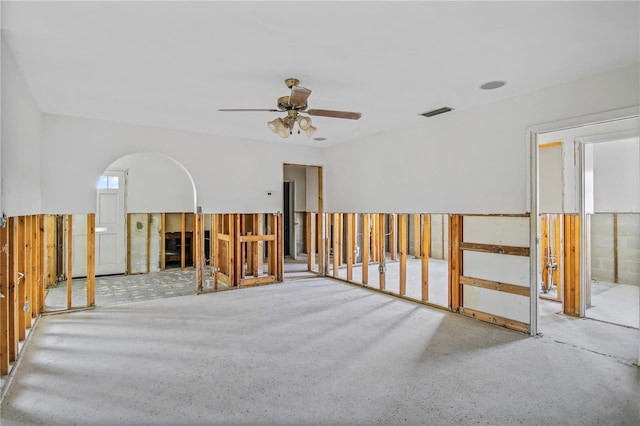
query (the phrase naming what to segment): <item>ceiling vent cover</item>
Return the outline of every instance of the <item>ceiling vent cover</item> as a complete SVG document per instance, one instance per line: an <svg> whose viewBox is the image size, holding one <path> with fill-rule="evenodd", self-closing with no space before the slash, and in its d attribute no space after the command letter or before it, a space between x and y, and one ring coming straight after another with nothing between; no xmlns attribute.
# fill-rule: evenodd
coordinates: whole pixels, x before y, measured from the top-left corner
<svg viewBox="0 0 640 426"><path fill-rule="evenodd" d="M452 111L453 109L449 107L443 107L430 111L420 114L426 117L431 117Z"/></svg>

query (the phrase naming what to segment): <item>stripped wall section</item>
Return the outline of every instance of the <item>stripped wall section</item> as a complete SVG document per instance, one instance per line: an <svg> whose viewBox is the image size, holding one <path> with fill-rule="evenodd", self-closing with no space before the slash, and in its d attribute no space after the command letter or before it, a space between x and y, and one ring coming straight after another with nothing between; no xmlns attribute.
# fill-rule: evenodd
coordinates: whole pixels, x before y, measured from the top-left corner
<svg viewBox="0 0 640 426"><path fill-rule="evenodd" d="M530 321L530 300L529 215L503 216L477 216L467 215L462 218L462 229L458 236L459 258L460 313L521 331L528 332Z"/></svg>

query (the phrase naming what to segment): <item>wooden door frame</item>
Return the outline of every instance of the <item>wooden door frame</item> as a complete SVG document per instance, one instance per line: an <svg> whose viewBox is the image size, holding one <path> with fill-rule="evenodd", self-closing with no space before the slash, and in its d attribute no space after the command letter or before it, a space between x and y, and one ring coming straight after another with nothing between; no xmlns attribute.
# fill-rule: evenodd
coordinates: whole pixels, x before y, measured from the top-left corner
<svg viewBox="0 0 640 426"><path fill-rule="evenodd" d="M326 219L324 213L323 201L324 197L323 190L324 192L324 177L323 166L311 164L287 163L283 163L282 172L282 182L284 182L284 168L288 166L296 166L308 168L315 168L318 176L317 201L317 219L316 217L318 231L316 237L318 244L317 250L318 262L318 269L317 274L320 276L325 276L326 269L325 247L327 246L327 239L325 234L326 226ZM294 251L295 249L295 230L290 229L290 231L293 235L294 243ZM280 201L280 205L284 205L284 193ZM279 233L283 238L283 229L279 229ZM283 258L278 260L283 264ZM293 207L295 213L295 204ZM307 271L311 273L316 271ZM293 198L291 202L295 202ZM283 249L280 250L283 254Z"/></svg>
<svg viewBox="0 0 640 426"><path fill-rule="evenodd" d="M529 126L525 127L525 142L528 147L527 151L529 159L527 163L529 167L528 171L529 179L528 193L530 218L530 333L533 337L538 334L538 285L537 281L538 273L538 250L540 250L538 238L538 226L539 206L538 202L539 156L539 150L538 135L540 134L614 121L639 117L639 105L573 118ZM579 138L584 142L597 136ZM581 275L581 289L585 284L584 279ZM583 210L581 197L579 209ZM581 235L584 236L585 229L581 228ZM581 306L582 317L584 306ZM581 245L585 239L581 237ZM585 212L581 211L581 217ZM581 263L581 269L585 266Z"/></svg>

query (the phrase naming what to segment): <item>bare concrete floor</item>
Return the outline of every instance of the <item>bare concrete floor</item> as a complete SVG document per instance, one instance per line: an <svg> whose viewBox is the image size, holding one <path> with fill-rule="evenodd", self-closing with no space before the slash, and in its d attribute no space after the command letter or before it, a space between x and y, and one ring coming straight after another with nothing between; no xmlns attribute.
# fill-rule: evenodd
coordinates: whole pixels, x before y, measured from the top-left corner
<svg viewBox="0 0 640 426"><path fill-rule="evenodd" d="M177 297L103 307L94 310L43 317L31 336L30 342L1 406L2 425L77 424L561 424L637 424L640 419L640 371L621 358L568 343L547 335L535 338L333 280L317 278L214 294ZM620 330L638 331L589 320L575 320L599 325L603 340ZM577 321L559 322L575 334Z"/></svg>

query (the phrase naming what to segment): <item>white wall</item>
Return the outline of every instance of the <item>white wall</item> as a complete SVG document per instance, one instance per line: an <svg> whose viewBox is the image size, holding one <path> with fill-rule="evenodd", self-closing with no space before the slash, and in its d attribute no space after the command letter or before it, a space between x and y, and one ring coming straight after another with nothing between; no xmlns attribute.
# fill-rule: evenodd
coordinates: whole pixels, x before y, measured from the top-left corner
<svg viewBox="0 0 640 426"><path fill-rule="evenodd" d="M1 189L1 206L8 216L13 216L40 213L41 207L40 195L41 191L41 122L42 114L27 85L4 38L2 38L2 97L2 121L1 170L2 174ZM55 164L57 168L66 167L66 162Z"/></svg>
<svg viewBox="0 0 640 426"><path fill-rule="evenodd" d="M471 110L452 112L426 120L423 125L390 133L384 133L352 143L328 148L326 155L326 210L342 212L357 211L386 212L475 213L523 213L529 210L528 188L529 182L529 150L526 138L526 127L534 125L640 104L639 69L636 65Z"/></svg>
<svg viewBox="0 0 640 426"><path fill-rule="evenodd" d="M541 213L561 213L563 209L563 149L562 145L552 146L553 147L541 148L539 152L538 166L539 172L539 204L538 208Z"/></svg>
<svg viewBox="0 0 640 426"><path fill-rule="evenodd" d="M595 212L640 212L640 146L638 138L593 144L594 198Z"/></svg>
<svg viewBox="0 0 640 426"><path fill-rule="evenodd" d="M128 170L126 192L126 211L132 213L155 212L194 212L194 189L190 177L183 168L174 161L162 155L150 153L139 153L127 156L115 161L106 169L113 170Z"/></svg>
<svg viewBox="0 0 640 426"><path fill-rule="evenodd" d="M306 166L288 165L284 167L283 177L285 181L289 181L293 182L294 192L294 211L298 212L302 212L306 210Z"/></svg>
<svg viewBox="0 0 640 426"><path fill-rule="evenodd" d="M576 148L576 140L586 140L590 137L598 137L606 135L612 135L640 128L640 119L635 118L620 120L573 128L541 134L537 140L541 144L556 141L562 141L563 162L562 166L563 196L562 204L563 210L557 212L572 213L578 213L580 209L580 173L578 155ZM542 213L542 200L549 195L544 193L545 186L540 185L540 209ZM593 148L601 143L586 144L587 149L593 154ZM540 183L544 182L541 175ZM543 174L543 168L539 172Z"/></svg>
<svg viewBox="0 0 640 426"><path fill-rule="evenodd" d="M248 213L282 211L283 163L312 164L323 164L323 154L319 148L303 147L291 142L262 142L199 134L113 122L44 114L43 119L43 158L48 158L42 165L43 192L42 207L44 213L83 213L96 211L95 181L113 161L130 154L144 152L153 152L170 157L185 167L194 180L198 197L197 202L207 213L243 212ZM268 189L275 193L272 197L265 196ZM71 163L74 167L60 167Z"/></svg>
<svg viewBox="0 0 640 426"><path fill-rule="evenodd" d="M306 167L306 211L311 212L318 212L318 167Z"/></svg>

